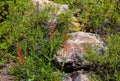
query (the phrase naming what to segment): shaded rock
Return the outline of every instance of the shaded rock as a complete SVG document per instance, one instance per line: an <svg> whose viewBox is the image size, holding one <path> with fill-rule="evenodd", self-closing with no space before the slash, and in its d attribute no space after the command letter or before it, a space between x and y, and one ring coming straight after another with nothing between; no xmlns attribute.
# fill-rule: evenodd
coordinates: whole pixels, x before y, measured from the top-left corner
<svg viewBox="0 0 120 81"><path fill-rule="evenodd" d="M70 76L66 74L64 76L63 74L62 81L73 81L71 77L72 76Z"/></svg>
<svg viewBox="0 0 120 81"><path fill-rule="evenodd" d="M71 76L73 80L74 81L90 81L88 77L89 75L89 73L84 71L76 71L72 73Z"/></svg>
<svg viewBox="0 0 120 81"><path fill-rule="evenodd" d="M85 61L85 57L84 59L86 52L86 48L85 50L86 46L88 49L90 45L91 48L89 49L91 49L99 54L103 54L104 52L105 47L104 43L98 35L96 34L81 32L74 32L76 33L71 33L69 34L73 36L66 41L67 43L67 51L63 48L62 48L59 50L58 51L56 55L57 56L54 56L56 60L56 62L60 63L64 62L65 64L69 64L69 67L76 68L84 67L85 66L90 65L90 62L86 60Z"/></svg>
<svg viewBox="0 0 120 81"><path fill-rule="evenodd" d="M70 74L64 74L63 76L63 80L61 81L90 81L89 77L90 79L90 73L86 71L80 70L79 71L75 71Z"/></svg>

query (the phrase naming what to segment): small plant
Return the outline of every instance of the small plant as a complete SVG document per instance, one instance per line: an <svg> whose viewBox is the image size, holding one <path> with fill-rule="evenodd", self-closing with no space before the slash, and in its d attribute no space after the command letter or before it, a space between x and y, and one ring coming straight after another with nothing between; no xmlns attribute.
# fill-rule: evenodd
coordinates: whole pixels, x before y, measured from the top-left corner
<svg viewBox="0 0 120 81"><path fill-rule="evenodd" d="M58 0L52 0L52 1L60 3L64 3L68 4L70 9L74 12L71 13L73 13L75 17L77 17L78 20L81 25L81 31L92 32L92 33L96 33L100 35L108 35L114 32L114 29L117 25L117 27L120 26L119 22L118 24L120 18L119 13L120 10L119 5L119 1L111 0L97 0L99 1L95 0L65 0L67 1L60 0L62 1Z"/></svg>

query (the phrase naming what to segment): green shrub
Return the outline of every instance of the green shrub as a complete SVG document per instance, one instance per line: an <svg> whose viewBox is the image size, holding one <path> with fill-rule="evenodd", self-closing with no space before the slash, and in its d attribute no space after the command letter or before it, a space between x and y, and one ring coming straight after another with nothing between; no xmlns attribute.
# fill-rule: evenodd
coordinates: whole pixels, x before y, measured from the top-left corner
<svg viewBox="0 0 120 81"><path fill-rule="evenodd" d="M52 8L53 14L49 15L48 14L50 7L46 7L45 9L38 12L35 11L35 6L28 1L30 0L23 0L19 1L15 0L13 1L7 0L9 1L2 1L2 3L0 3L0 13L2 12L3 13L0 19L4 19L0 24L0 62L0 66L5 64L10 59L14 60L15 66L11 67L9 71L10 74L14 76L15 80L26 80L39 81L37 80L46 81L57 81L61 80L61 72L52 64L53 56L60 47L62 43L63 39L63 37L62 32L69 29L71 20L70 19L70 15L72 14L62 14L58 16L57 21L55 24L55 32L54 30L55 38L51 40L50 39L50 25L46 23L50 20L52 23L54 13L56 12L54 8ZM92 27L94 29L101 27L106 23L110 23L110 27L106 26L111 29L111 27L118 26L119 26L119 3L112 0L111 1L105 0L107 1L101 0L97 2L93 0L87 1L89 0L71 0L73 1L67 0L66 1L60 0L53 0L61 3L65 3L69 4L70 9L72 9L75 13L74 15L78 17L79 21L80 24L84 24L87 30ZM96 74L98 74L100 79L104 81L113 80L119 81L120 79L119 77L120 73L119 69L120 65L119 56L120 51L119 48L119 43L120 39L119 34L117 35L113 35L109 37L108 38L109 44L108 42L109 51L110 52L106 53L104 58L100 55L90 52L90 57L86 58L92 62L92 70L95 70ZM19 62L17 52L16 50L19 48L21 49L21 54L24 61L23 65ZM3 5L8 5L7 9L3 7L5 6ZM109 29L104 28L108 33Z"/></svg>
<svg viewBox="0 0 120 81"><path fill-rule="evenodd" d="M46 23L50 20L51 20L52 16L50 15L48 15L49 10L48 7L43 10L42 10L36 14L35 10L35 6L34 6L30 3L28 6L28 1L15 1L17 2L11 1L7 1L7 3L9 6L9 14L7 18L4 22L0 23L1 28L0 29L0 41L1 39L0 48L0 56L1 56L0 60L2 61L0 66L5 64L8 61L5 59L11 59L14 61L15 65L16 66L11 67L9 73L10 74L14 76L15 80L26 80L39 81L37 80L46 81L57 81L61 80L61 76L59 70L52 65L53 56L60 47L62 43L63 37L62 32L65 28L66 26L66 21L61 22L65 25L61 25L63 26L62 29L58 29L57 25L56 25L54 33L55 34L55 38L52 40L50 40L50 25ZM23 64L19 63L19 57L17 53L17 49L20 48L21 50L22 60L23 58L24 62Z"/></svg>
<svg viewBox="0 0 120 81"><path fill-rule="evenodd" d="M1 0L0 5L0 23L4 21L7 17L9 13L8 8L9 7L7 3L7 1Z"/></svg>
<svg viewBox="0 0 120 81"><path fill-rule="evenodd" d="M67 1L59 0L52 0L52 1L60 3L64 3L68 4L70 9L72 9L74 15L79 19L79 23L82 25L85 25L85 28L81 29L83 31L92 32L102 35L106 35L106 34L110 35L109 34L114 32L114 27L118 26L118 27L120 26L119 21L120 23L120 19L119 12L120 14L119 10L120 11L119 5L120 7L119 1L113 0L65 0Z"/></svg>
<svg viewBox="0 0 120 81"><path fill-rule="evenodd" d="M96 54L96 53L89 50L88 49L87 57L86 55L87 60L88 60L92 63L91 67L91 71L93 71L96 75L96 79L97 77L96 81L98 81L99 78L100 80L101 81L112 81L110 80L115 81L119 81L120 79L119 74L120 76L120 69L119 71L120 65L120 51L119 47L120 41L119 43L120 39L120 33L114 35L112 35L107 38L108 46L108 51L106 53L99 55L101 54Z"/></svg>

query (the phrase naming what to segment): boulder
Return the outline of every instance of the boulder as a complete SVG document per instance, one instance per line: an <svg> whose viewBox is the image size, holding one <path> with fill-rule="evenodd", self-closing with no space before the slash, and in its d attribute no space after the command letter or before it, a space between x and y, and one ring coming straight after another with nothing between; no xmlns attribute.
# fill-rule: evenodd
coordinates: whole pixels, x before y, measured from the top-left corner
<svg viewBox="0 0 120 81"><path fill-rule="evenodd" d="M47 0L32 0L32 2L34 5L38 5L37 8L39 10L45 9L44 8L49 6L50 8L54 7L54 10L52 11L56 11L55 14L58 15L62 13L66 13L64 12L68 11L68 5L64 4L65 5L55 3L51 1Z"/></svg>
<svg viewBox="0 0 120 81"><path fill-rule="evenodd" d="M99 35L96 34L83 32L80 31L78 32L68 34L71 35L71 39L70 37L66 42L67 45L66 46L67 50L64 49L66 48L62 48L56 52L58 53L53 57L55 57L55 61L58 63L63 63L64 61L65 65L69 65L65 67L67 67L70 68L68 67L73 68L78 68L83 67L91 64L90 63L90 62L84 59L86 58L84 58L86 54L86 46L88 49L90 45L91 48L89 48L96 52L98 53L96 54L103 54L105 50L105 45L104 43L99 36Z"/></svg>

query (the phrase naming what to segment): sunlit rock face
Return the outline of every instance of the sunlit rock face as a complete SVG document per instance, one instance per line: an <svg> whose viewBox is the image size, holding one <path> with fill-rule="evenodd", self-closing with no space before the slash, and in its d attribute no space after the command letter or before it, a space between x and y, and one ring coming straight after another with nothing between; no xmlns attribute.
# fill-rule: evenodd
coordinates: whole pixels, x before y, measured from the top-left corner
<svg viewBox="0 0 120 81"><path fill-rule="evenodd" d="M84 57L86 53L86 48L88 49L92 49L90 50L97 52L97 54L102 54L104 53L104 49L105 47L104 43L97 34L82 32L78 31L80 32L70 33L71 37L72 38L70 38L66 41L67 45L67 50L66 50L63 48L62 48L59 50L58 51L55 57L56 61L59 62L71 63L73 67L76 67L80 65L80 66L83 65L83 66L85 65L89 65L89 62L88 61L84 59Z"/></svg>

